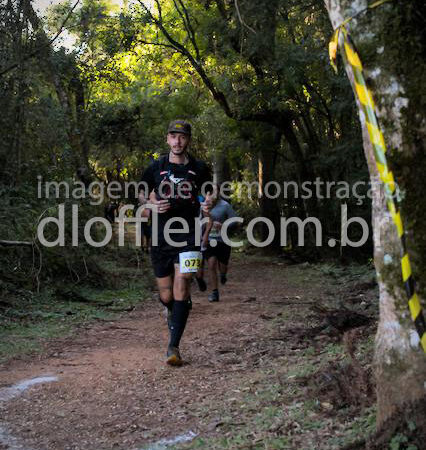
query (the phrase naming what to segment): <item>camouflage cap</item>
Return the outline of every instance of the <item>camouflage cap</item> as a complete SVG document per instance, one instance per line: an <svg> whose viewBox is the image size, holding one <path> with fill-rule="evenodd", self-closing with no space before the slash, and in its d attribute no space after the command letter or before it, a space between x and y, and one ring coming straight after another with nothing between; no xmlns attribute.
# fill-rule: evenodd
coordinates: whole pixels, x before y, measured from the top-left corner
<svg viewBox="0 0 426 450"><path fill-rule="evenodd" d="M187 122L183 120L175 120L171 122L170 123L168 127L168 133L176 132L185 134L191 136L191 125Z"/></svg>

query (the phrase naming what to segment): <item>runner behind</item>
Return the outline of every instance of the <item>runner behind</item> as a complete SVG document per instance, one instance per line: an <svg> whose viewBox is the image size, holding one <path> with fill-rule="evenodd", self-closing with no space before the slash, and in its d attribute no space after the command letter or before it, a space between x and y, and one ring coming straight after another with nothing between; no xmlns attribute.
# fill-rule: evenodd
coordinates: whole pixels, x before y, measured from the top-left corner
<svg viewBox="0 0 426 450"><path fill-rule="evenodd" d="M220 197L220 191L219 187L216 183L213 188L212 199L212 208L210 212L210 221L206 228L204 236L208 235L208 244L206 249L203 253L203 258L207 261L209 272L209 288L212 290L208 297L209 302L215 302L219 301L218 276L219 271L220 281L223 286L227 281L227 275L229 262L231 251L231 247L224 243L221 233L222 224L228 219L236 217L236 214L231 205ZM204 281L200 272L197 275L197 282L201 290ZM229 225L228 230L235 228L236 223Z"/></svg>

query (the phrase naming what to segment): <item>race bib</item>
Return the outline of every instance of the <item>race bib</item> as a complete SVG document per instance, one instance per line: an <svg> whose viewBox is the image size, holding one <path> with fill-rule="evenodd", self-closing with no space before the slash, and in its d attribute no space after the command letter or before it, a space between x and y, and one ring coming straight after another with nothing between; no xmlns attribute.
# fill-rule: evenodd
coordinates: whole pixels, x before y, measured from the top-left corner
<svg viewBox="0 0 426 450"><path fill-rule="evenodd" d="M183 252L179 254L180 273L195 273L201 266L202 259L201 252L197 251L191 251L189 252Z"/></svg>

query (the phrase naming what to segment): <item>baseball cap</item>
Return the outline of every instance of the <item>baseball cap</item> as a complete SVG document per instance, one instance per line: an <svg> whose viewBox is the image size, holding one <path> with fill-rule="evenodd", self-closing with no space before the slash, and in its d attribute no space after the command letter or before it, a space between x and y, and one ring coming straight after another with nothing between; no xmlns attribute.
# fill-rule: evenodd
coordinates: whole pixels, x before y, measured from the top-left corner
<svg viewBox="0 0 426 450"><path fill-rule="evenodd" d="M187 122L183 120L175 120L171 122L170 123L168 127L168 133L176 132L185 134L190 136L191 134L191 125Z"/></svg>

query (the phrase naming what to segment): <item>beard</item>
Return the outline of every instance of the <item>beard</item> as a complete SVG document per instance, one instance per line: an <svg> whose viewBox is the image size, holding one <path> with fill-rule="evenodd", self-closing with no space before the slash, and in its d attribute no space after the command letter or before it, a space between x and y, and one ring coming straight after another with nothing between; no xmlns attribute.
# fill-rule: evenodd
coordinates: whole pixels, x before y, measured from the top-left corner
<svg viewBox="0 0 426 450"><path fill-rule="evenodd" d="M176 155L180 155L184 153L186 151L187 147L187 146L183 147L171 147L171 149L172 153Z"/></svg>

